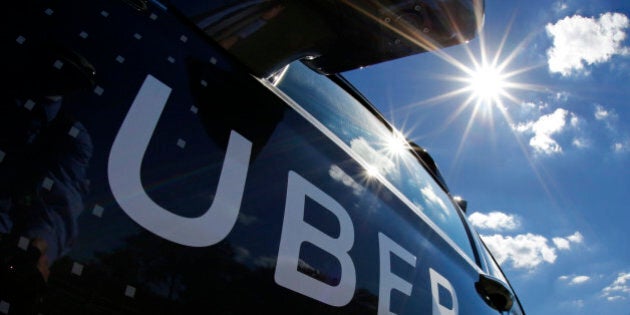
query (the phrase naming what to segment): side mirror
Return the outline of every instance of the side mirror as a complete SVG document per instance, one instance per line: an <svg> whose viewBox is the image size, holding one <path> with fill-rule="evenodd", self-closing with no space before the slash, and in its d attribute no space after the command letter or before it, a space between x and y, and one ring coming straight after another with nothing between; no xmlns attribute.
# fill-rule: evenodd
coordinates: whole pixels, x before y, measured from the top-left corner
<svg viewBox="0 0 630 315"><path fill-rule="evenodd" d="M512 307L514 302L514 297L506 285L499 280L487 275L480 275L478 282L475 283L475 287L478 293L489 306L501 313L509 311Z"/></svg>
<svg viewBox="0 0 630 315"><path fill-rule="evenodd" d="M454 196L453 199L461 209L464 213L466 213L467 207L467 200L464 199L460 196Z"/></svg>

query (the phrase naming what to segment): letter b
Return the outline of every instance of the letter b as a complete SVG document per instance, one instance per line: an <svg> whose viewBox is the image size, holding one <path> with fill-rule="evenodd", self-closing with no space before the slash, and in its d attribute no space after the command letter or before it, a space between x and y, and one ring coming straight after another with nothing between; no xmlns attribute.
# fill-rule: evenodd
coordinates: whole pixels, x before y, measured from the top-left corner
<svg viewBox="0 0 630 315"><path fill-rule="evenodd" d="M338 202L295 172L290 171L288 177L288 185L283 224L275 274L275 281L280 285L324 303L334 306L343 306L350 302L354 294L356 279L355 267L348 253L354 243L354 229L350 218L346 211ZM339 284L333 286L311 277L298 270L300 247L303 242L308 242L334 256L339 262L341 266L341 278ZM340 222L340 234L338 238L331 237L303 220L306 195L334 214Z"/></svg>

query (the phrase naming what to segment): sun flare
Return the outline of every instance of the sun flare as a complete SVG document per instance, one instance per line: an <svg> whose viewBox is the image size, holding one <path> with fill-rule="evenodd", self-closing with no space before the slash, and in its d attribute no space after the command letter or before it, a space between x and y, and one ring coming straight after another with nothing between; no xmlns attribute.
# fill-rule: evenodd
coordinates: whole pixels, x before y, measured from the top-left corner
<svg viewBox="0 0 630 315"><path fill-rule="evenodd" d="M390 136L384 138L386 139L385 148L386 152L384 153L389 157L397 157L401 155L405 152L409 150L409 146L406 138L400 131L394 130Z"/></svg>
<svg viewBox="0 0 630 315"><path fill-rule="evenodd" d="M448 115L443 125L439 126L440 130L446 130L454 123L464 123L461 139L455 155L456 162L459 158L465 145L469 144L469 136L477 124L481 128L488 128L483 132L490 140L496 137L494 128L498 122L497 118L508 125L513 125L514 121L510 115L513 106L521 106L525 101L518 96L532 92L543 91L548 91L548 87L530 83L519 82L520 75L542 66L542 64L534 64L518 67L516 62L519 56L526 48L535 33L516 43L511 50L505 51L508 35L511 27L510 23L500 41L487 45L484 32L480 31L476 40L459 46L463 49L463 54L451 55L445 50L436 50L431 52L437 57L453 67L454 72L436 76L442 80L449 81L448 86L452 88L431 98L425 99L400 108L399 111L416 110L420 107L435 104L443 105L448 101L447 106L452 106ZM525 153L524 145L520 145Z"/></svg>
<svg viewBox="0 0 630 315"><path fill-rule="evenodd" d="M506 93L505 90L507 83L507 79L503 73L497 67L490 65L482 65L475 69L470 75L468 84L472 94L476 99L485 102L490 102L495 101Z"/></svg>

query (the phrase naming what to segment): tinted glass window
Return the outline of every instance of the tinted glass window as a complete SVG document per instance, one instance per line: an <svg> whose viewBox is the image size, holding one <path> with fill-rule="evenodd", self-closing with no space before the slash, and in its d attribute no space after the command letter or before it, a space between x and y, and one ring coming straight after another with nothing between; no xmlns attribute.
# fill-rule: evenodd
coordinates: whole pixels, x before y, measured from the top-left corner
<svg viewBox="0 0 630 315"><path fill-rule="evenodd" d="M280 79L277 86L303 107L345 143L364 162L365 172L364 180L369 183L381 175L407 197L421 216L426 216L450 237L470 258L474 258L469 239L461 218L447 194L438 185L409 151L402 135L396 131L392 131L373 115L355 98L325 76L319 75L297 61L290 65L284 76Z"/></svg>

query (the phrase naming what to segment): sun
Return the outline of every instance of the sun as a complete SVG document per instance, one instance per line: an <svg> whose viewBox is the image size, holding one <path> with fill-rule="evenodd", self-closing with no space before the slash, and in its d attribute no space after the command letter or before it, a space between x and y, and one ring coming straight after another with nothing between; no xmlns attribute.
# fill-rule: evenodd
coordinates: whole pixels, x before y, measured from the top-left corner
<svg viewBox="0 0 630 315"><path fill-rule="evenodd" d="M454 123L463 124L461 139L455 154L455 162L459 159L465 145L469 144L468 137L476 127L481 128L490 140L496 139L495 128L498 124L511 126L515 124L510 114L514 107L522 106L525 102L518 95L528 95L532 92L541 92L548 91L548 87L533 83L527 83L520 81L523 74L543 66L539 63L534 64L524 63L520 56L522 52L526 50L531 40L535 38L536 33L531 33L520 41L509 43L513 48L506 52L505 48L508 44L508 37L512 24L510 23L506 28L502 38L497 41L493 39L493 44L487 46L485 32L481 29L476 39L461 45L458 50L444 50L440 49L430 52L435 56L450 65L452 69L447 73L437 74L437 78L448 82L448 87L453 87L445 92L430 98L411 103L398 109L400 111L407 111L416 110L420 107L432 105L443 105L448 102L449 113L443 124L439 126L440 130L446 130ZM456 51L452 56L448 51Z"/></svg>
<svg viewBox="0 0 630 315"><path fill-rule="evenodd" d="M483 121L492 124L495 116L493 112L498 111L508 123L512 123L508 113L508 105L513 104L519 105L524 102L516 96L516 91L544 91L546 87L516 81L519 76L536 68L541 65L531 65L523 67L515 67L514 61L526 47L531 37L526 38L515 46L513 50L506 53L504 50L508 37L510 26L508 26L498 45L487 46L484 31L480 32L476 41L462 45L464 52L469 58L456 57L440 50L433 52L436 56L442 59L459 71L459 74L444 75L444 79L453 83L454 89L430 99L424 100L414 105L438 103L450 98L463 97L457 108L453 112L447 123L454 122L457 117L465 113L471 113L465 132L464 139L475 121ZM479 51L474 51L475 45Z"/></svg>
<svg viewBox="0 0 630 315"><path fill-rule="evenodd" d="M474 69L467 79L468 83L468 87L473 97L479 101L487 103L498 102L500 97L506 96L506 89L509 83L507 80L506 75L502 73L501 69L493 65L483 64Z"/></svg>

